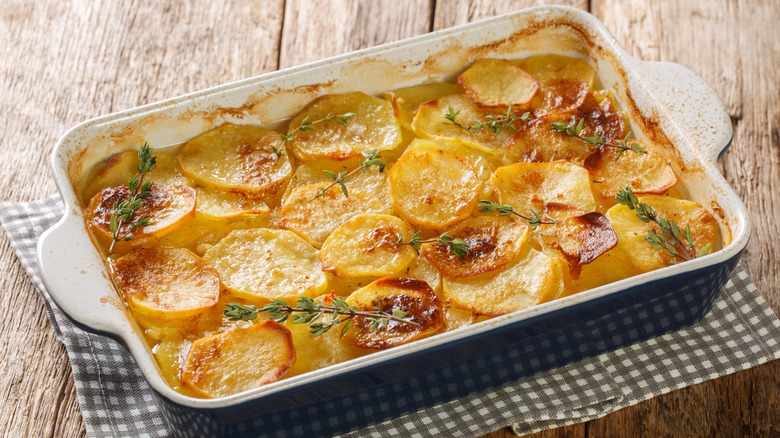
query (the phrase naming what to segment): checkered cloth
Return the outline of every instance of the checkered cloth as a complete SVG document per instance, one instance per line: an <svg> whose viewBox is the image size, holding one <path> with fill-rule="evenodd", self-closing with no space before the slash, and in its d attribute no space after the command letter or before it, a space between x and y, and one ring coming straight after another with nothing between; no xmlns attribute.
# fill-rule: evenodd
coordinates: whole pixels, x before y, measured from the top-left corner
<svg viewBox="0 0 780 438"><path fill-rule="evenodd" d="M650 340L480 392L444 404L396 418L343 435L347 437L373 437L476 436L510 425L516 434L525 434L590 420L670 391L755 366L780 357L780 323L744 270L740 266L733 274L709 315L694 326ZM158 402L127 351L113 340L86 332L73 325L56 306L42 285L36 261L36 243L40 235L61 217L64 208L58 196L28 203L0 203L0 221L20 261L43 298L56 335L65 344L72 365L76 388L88 435L92 437L166 437L172 435L170 425L164 421Z"/></svg>

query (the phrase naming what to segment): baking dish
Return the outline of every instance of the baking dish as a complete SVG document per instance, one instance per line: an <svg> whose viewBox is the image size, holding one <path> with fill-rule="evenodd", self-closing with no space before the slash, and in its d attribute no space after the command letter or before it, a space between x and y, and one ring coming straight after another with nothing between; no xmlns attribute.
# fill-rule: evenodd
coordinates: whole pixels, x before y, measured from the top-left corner
<svg viewBox="0 0 780 438"><path fill-rule="evenodd" d="M731 140L731 121L713 90L691 72L675 64L639 62L627 55L596 19L580 10L554 7L533 9L265 75L89 121L72 129L59 142L53 155L53 174L67 207L64 219L42 237L38 247L42 278L54 300L80 326L118 339L129 349L162 402L163 412L181 434L255 435L275 424L288 424L297 416L307 419L301 426L328 436L345 431L343 423L330 421L347 411L359 419L348 424L354 427L416 410L493 385L561 365L691 324L706 314L747 242L750 226L744 206L717 171L716 160ZM77 195L82 174L107 155L148 142L155 147L180 143L223 123L265 123L288 118L318 95L359 90L370 94L429 81L451 79L471 61L485 56L520 58L540 53L556 53L588 59L596 68L605 88L612 89L630 114L635 135L662 146L681 177L681 191L710 210L719 220L725 248L707 257L646 274L459 330L221 399L193 399L175 392L166 385L137 326L131 321L111 283L105 266L87 233Z"/></svg>

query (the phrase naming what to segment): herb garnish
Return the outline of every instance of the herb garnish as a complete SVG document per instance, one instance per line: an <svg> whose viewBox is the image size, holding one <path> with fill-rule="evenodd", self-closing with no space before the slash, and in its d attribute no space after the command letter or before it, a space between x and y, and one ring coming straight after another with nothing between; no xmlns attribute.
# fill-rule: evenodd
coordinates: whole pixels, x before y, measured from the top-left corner
<svg viewBox="0 0 780 438"><path fill-rule="evenodd" d="M377 307L372 311L364 311L354 306L349 305L344 299L330 295L331 305L326 304L321 298L299 297L295 307L290 306L282 299L271 299L269 304L258 310L254 305L247 305L236 303L227 303L223 313L230 321L247 321L256 319L258 312L267 312L274 321L283 323L289 319L295 324L309 324L311 336L316 337L342 325L340 336L344 336L351 326L356 316L366 317L371 323L370 331L386 330L389 321L394 321L420 327L419 323L406 319L407 312L399 310L388 312L382 311L379 298L377 300ZM316 322L325 314L332 315L324 322Z"/></svg>
<svg viewBox="0 0 780 438"><path fill-rule="evenodd" d="M149 226L149 218L144 215L138 218L134 218L135 213L142 207L146 198L151 194L152 182L144 182L145 175L154 169L156 162L156 157L152 155L152 151L146 141L139 151L136 167L137 173L127 182L130 193L128 198L122 201L117 200L113 203L109 224L112 235L112 242L108 251L110 255L117 242L133 240L134 236L130 235L135 229ZM122 227L127 224L127 230L122 231Z"/></svg>
<svg viewBox="0 0 780 438"><path fill-rule="evenodd" d="M488 121L484 122L476 122L470 126L460 125L455 119L461 111L455 111L452 107L448 107L448 112L444 117L449 121L444 123L456 126L465 130L473 130L477 132L484 128L489 128L495 135L500 134L503 129L508 128L515 132L518 132L514 125L515 121L527 122L531 117L530 112L526 112L519 117L515 115L510 104L506 113L501 115L486 115Z"/></svg>
<svg viewBox="0 0 780 438"><path fill-rule="evenodd" d="M631 135L630 130L624 139L613 143L608 142L601 134L597 133L589 137L580 135L583 128L585 119L581 118L578 123L576 120L569 123L561 122L551 122L552 129L560 133L562 133L570 137L574 137L596 146L600 145L614 148L619 150L618 154L615 160L616 161L622 156L625 151L631 151L637 154L647 154L646 150L639 142L628 142Z"/></svg>
<svg viewBox="0 0 780 438"><path fill-rule="evenodd" d="M627 187L617 194L616 199L620 204L636 211L636 215L643 223L654 222L660 227L661 233L660 237L654 230L648 230L648 236L644 238L653 248L666 250L672 256L686 261L707 255L711 250L711 244L707 244L696 253L690 224L686 224L685 228L681 229L675 221L658 215L654 207L638 201L631 188Z"/></svg>
<svg viewBox="0 0 780 438"><path fill-rule="evenodd" d="M367 159L365 161L359 160L359 167L358 167L349 172L345 171L338 173L328 170L323 170L323 172L334 180L332 183L318 191L318 193L314 198L324 196L328 189L336 185L339 185L344 196L348 198L349 194L345 183L349 181L349 177L359 171L366 173L370 173L373 166L377 166L380 173L384 171L386 164L380 159L381 157L378 150L367 150L360 153Z"/></svg>
<svg viewBox="0 0 780 438"><path fill-rule="evenodd" d="M531 216L528 216L521 214L514 210L512 206L508 205L500 205L487 200L480 200L478 205L480 208L479 212L485 212L490 213L497 212L501 216L505 216L513 214L527 221L532 230L536 230L539 225L548 224L555 224L560 223L545 213L542 218L535 210L531 209Z"/></svg>
<svg viewBox="0 0 780 438"><path fill-rule="evenodd" d="M409 242L404 242L402 233L398 233L398 240L393 244L397 246L406 245L411 246L418 255L421 245L424 243L438 243L447 247L450 252L462 259L470 252L468 243L461 239L452 237L445 232L438 237L434 239L423 240L420 236L421 231L416 231Z"/></svg>
<svg viewBox="0 0 780 438"><path fill-rule="evenodd" d="M351 118L355 116L355 113L348 112L343 114L338 115L333 113L328 113L325 117L312 121L308 121L308 115L303 119L300 125L286 134L282 133L279 134L282 139L282 144L278 149L272 145L270 147L277 156L277 162L280 159L284 152L284 147L287 142L292 142L296 141L292 137L293 134L299 131L303 132L313 130L315 125L321 123L327 123L335 121L345 126L347 125Z"/></svg>

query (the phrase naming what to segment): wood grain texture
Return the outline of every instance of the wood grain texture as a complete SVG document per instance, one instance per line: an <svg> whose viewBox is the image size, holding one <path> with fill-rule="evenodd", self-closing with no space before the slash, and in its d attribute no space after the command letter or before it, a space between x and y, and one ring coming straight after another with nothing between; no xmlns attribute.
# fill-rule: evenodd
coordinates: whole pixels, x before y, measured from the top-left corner
<svg viewBox="0 0 780 438"><path fill-rule="evenodd" d="M98 1L94 2L11 0L0 6L0 119L6 123L0 134L0 201L32 200L55 192L48 170L49 153L57 139L70 127L89 118L270 71L536 5L562 2L519 0L386 0L372 1L326 0L315 3L292 0L206 2ZM721 169L751 210L755 229L743 262L776 313L780 313L780 249L772 242L779 233L780 195L773 187L780 181L780 81L776 72L780 64L780 38L777 33L780 5L776 1L570 0L562 3L592 11L630 52L641 59L671 61L690 67L715 87L732 116L735 129L734 145L722 160ZM65 350L55 339L39 298L13 255L6 237L0 237L0 315L0 345L7 356L0 364L0 436L81 437L85 434ZM587 436L777 436L780 432L780 363L775 362L666 394L591 422L535 434L540 437ZM492 438L513 436L506 428L487 435Z"/></svg>

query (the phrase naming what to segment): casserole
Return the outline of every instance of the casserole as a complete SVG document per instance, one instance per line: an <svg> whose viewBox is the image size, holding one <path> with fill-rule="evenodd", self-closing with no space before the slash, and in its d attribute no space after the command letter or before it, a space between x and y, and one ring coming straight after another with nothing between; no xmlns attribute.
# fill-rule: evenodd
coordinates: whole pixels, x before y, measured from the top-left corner
<svg viewBox="0 0 780 438"><path fill-rule="evenodd" d="M406 406L410 411L460 395L446 384L452 379L472 379L474 390L611 349L690 324L706 313L747 241L749 226L745 211L714 166L718 154L727 146L731 135L729 119L712 90L684 68L668 64L645 64L629 58L591 15L557 7L527 11L248 80L87 122L67 133L55 151L54 175L68 209L64 220L42 238L39 253L44 281L55 300L78 324L120 339L131 351L166 407L165 413L183 434L199 422L217 433L233 433L304 411L313 422L361 403L361 415L370 423L404 412L392 411L365 415L370 400L416 392L415 385L433 388ZM162 380L137 327L128 319L97 252L90 243L75 193L82 174L101 158L147 140L154 145L177 144L226 121L262 123L287 118L315 96L358 89L371 93L437 79L449 79L472 60L486 56L521 58L541 51L586 57L597 69L603 81L628 107L637 136L668 147L668 154L674 155L687 197L709 208L719 219L725 249L705 258L603 287L462 330L323 370L219 400L194 400L172 392ZM493 369L489 374L478 371L487 365Z"/></svg>

